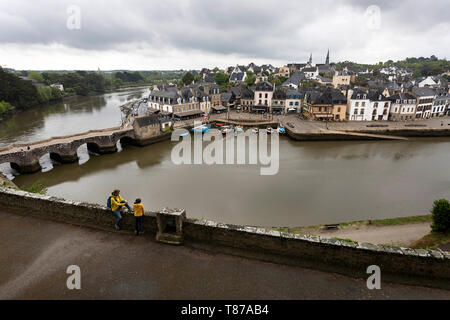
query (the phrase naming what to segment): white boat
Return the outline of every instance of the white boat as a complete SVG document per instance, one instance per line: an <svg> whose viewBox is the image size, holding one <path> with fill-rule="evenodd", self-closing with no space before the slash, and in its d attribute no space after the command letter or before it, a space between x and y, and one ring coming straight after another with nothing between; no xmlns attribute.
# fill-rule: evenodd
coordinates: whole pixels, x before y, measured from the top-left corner
<svg viewBox="0 0 450 320"><path fill-rule="evenodd" d="M280 134L285 134L285 132L286 132L284 127L281 123L280 125L277 129L277 132Z"/></svg>
<svg viewBox="0 0 450 320"><path fill-rule="evenodd" d="M192 131L195 132L199 133L203 133L209 130L210 130L210 125L203 124L203 125L198 126L193 128Z"/></svg>
<svg viewBox="0 0 450 320"><path fill-rule="evenodd" d="M274 131L275 130L271 127L267 127L266 131L268 135L269 134L272 134Z"/></svg>
<svg viewBox="0 0 450 320"><path fill-rule="evenodd" d="M243 133L244 131L242 127L237 127L233 130L237 133Z"/></svg>
<svg viewBox="0 0 450 320"><path fill-rule="evenodd" d="M222 134L225 134L234 133L234 128L233 128L229 126L225 126L227 127L223 127L222 132Z"/></svg>
<svg viewBox="0 0 450 320"><path fill-rule="evenodd" d="M252 131L253 134L258 134L259 133L259 129L257 128L253 128Z"/></svg>

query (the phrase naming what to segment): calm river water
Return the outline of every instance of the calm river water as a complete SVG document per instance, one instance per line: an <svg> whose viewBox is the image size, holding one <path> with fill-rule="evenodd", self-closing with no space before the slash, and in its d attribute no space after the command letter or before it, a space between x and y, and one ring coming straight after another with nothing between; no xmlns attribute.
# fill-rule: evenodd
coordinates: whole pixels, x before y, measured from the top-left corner
<svg viewBox="0 0 450 320"><path fill-rule="evenodd" d="M229 166L185 165L177 166L171 162L171 151L174 143L169 141L145 147L128 147L115 154L100 156L89 156L85 150L79 150L82 164L78 163L53 167L49 164L45 172L15 177L14 182L24 188L40 180L49 187L48 194L67 198L104 204L112 189L119 188L127 200L132 201L137 197L141 197L147 210L156 210L165 206L186 208L188 217L203 218L228 223L267 226L300 226L358 220L416 215L427 213L435 199L450 198L450 139L415 139L408 141L350 142L296 142L282 136L280 143L280 170L276 176L261 176L258 166L233 165ZM2 143L36 140L58 135L117 125L122 119L117 107L128 100L146 94L145 90L135 90L87 98L78 98L59 104L51 105L42 110L17 115L0 126Z"/></svg>

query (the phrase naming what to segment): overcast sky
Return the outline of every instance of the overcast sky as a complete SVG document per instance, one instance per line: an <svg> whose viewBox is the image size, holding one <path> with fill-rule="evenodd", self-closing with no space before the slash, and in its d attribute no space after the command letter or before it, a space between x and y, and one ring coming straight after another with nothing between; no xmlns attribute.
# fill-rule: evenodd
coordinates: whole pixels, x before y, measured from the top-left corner
<svg viewBox="0 0 450 320"><path fill-rule="evenodd" d="M95 70L126 69L139 70L196 69L216 66L223 68L230 65L254 63L271 63L277 67L290 62L305 62L313 53L313 63L323 63L329 47L332 62L349 60L364 63L402 59L406 57L436 55L441 58L450 58L450 10L449 0L371 0L316 0L312 1L286 0L159 0L0 0L0 65L17 69L76 69Z"/></svg>

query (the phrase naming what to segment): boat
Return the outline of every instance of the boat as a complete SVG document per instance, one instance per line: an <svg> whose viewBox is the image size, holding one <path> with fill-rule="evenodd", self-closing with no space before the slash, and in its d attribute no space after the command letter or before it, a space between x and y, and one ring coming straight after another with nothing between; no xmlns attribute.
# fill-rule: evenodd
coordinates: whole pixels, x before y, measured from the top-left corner
<svg viewBox="0 0 450 320"><path fill-rule="evenodd" d="M281 123L280 125L277 129L277 132L280 134L285 134L285 132L286 132L284 127Z"/></svg>
<svg viewBox="0 0 450 320"><path fill-rule="evenodd" d="M253 128L252 131L253 134L258 134L259 133L259 129L257 128Z"/></svg>
<svg viewBox="0 0 450 320"><path fill-rule="evenodd" d="M274 131L275 130L271 127L267 127L266 131L268 135L269 134L272 134Z"/></svg>
<svg viewBox="0 0 450 320"><path fill-rule="evenodd" d="M234 132L234 128L229 126L224 126L222 130L222 134L227 134L232 133Z"/></svg>
<svg viewBox="0 0 450 320"><path fill-rule="evenodd" d="M192 131L196 133L203 133L209 130L210 130L210 125L203 124L203 125L198 126L193 128Z"/></svg>
<svg viewBox="0 0 450 320"><path fill-rule="evenodd" d="M243 133L244 131L242 127L239 126L237 127L233 130L237 133Z"/></svg>

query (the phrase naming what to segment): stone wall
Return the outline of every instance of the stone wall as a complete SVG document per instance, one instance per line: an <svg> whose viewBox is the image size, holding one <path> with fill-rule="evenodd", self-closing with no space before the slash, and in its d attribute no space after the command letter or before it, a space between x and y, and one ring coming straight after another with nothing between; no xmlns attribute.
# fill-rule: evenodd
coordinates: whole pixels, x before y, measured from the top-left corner
<svg viewBox="0 0 450 320"><path fill-rule="evenodd" d="M205 221L187 219L184 224L185 245L192 247L276 263L298 266L339 273L355 277L369 277L366 273L367 267L371 265L380 266L382 273L382 280L417 285L422 285L450 289L450 253L439 250L418 250L363 244L311 236L292 234L252 227L237 226ZM0 188L0 205L13 213L116 232L113 227L115 218L108 209L103 206L38 195L16 190ZM154 240L156 233L156 219L154 213L146 213L144 220L144 229L149 240ZM124 215L121 232L132 232L134 220L131 215Z"/></svg>

